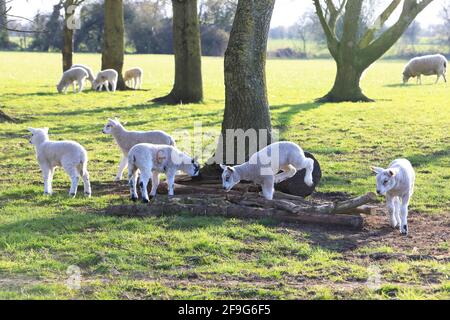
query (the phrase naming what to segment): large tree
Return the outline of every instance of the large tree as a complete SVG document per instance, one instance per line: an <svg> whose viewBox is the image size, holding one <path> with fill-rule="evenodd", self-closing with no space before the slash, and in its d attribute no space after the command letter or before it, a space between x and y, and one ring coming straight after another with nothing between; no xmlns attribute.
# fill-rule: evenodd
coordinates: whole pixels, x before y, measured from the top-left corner
<svg viewBox="0 0 450 320"><path fill-rule="evenodd" d="M397 21L389 27L385 28L385 24L401 4L403 0L391 0L389 4L378 17L373 24L361 32L361 17L363 9L363 0L325 0L323 4L320 0L313 0L320 22L325 33L329 50L337 65L337 71L334 86L328 94L319 100L324 102L359 101L372 101L364 95L360 87L360 79L362 74L369 66L380 58L391 48L421 11L434 0L407 0L403 1L401 12ZM337 22L342 18L342 30L339 35L336 31Z"/></svg>
<svg viewBox="0 0 450 320"><path fill-rule="evenodd" d="M241 130L245 132L250 129L261 130L267 133L266 137L259 139L257 149L261 148L271 141L272 135L271 119L267 94L265 66L266 62L267 41L275 0L239 0L230 36L229 44L225 54L225 109L221 135L215 157L215 161L219 163L236 164L238 160L238 156L247 160L249 156L250 147L246 142L245 154L237 155L238 144L243 142L226 135L228 130ZM235 154L234 159L227 159L223 151L229 151L234 150Z"/></svg>
<svg viewBox="0 0 450 320"><path fill-rule="evenodd" d="M172 0L173 14L173 43L175 59L175 81L172 91L166 96L154 99L154 101L171 104L186 103L194 103L202 101L203 97L203 91L201 65L201 55L200 32L197 10L197 0Z"/></svg>
<svg viewBox="0 0 450 320"><path fill-rule="evenodd" d="M7 14L6 1L4 0L0 0L0 48L3 48L8 47L9 43L9 39L7 27Z"/></svg>
<svg viewBox="0 0 450 320"><path fill-rule="evenodd" d="M105 0L104 17L104 32L102 56L102 70L109 69L113 69L117 71L119 76L117 86L117 90L126 90L127 88L123 79L122 72L124 61L124 21L123 0Z"/></svg>

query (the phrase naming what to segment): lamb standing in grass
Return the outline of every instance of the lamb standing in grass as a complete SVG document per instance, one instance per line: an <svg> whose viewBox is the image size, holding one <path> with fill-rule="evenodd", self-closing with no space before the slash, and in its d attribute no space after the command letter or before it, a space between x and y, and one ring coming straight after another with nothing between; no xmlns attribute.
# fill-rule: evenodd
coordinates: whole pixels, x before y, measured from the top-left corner
<svg viewBox="0 0 450 320"><path fill-rule="evenodd" d="M134 68L126 71L124 75L124 79L125 83L130 82L130 85L132 82L133 89L142 89L142 85L143 71L141 68Z"/></svg>
<svg viewBox="0 0 450 320"><path fill-rule="evenodd" d="M37 159L44 179L44 193L48 195L52 194L52 182L55 168L61 165L71 179L71 185L69 193L72 197L76 196L79 179L80 175L83 180L85 196L91 197L91 189L87 167L88 159L86 150L79 144L73 141L49 141L48 128L39 129L29 128L28 130L33 134L29 142L35 146Z"/></svg>
<svg viewBox="0 0 450 320"><path fill-rule="evenodd" d="M133 146L128 155L129 169L128 177L130 186L131 200L136 201L138 197L136 188L138 176L137 171L140 170L140 185L142 196L142 200L145 204L149 202L149 198L147 188L150 178L152 182L151 196L155 198L159 182L159 173L166 173L168 184L168 192L169 196L174 196L174 182L177 171L182 171L191 176L198 176L200 167L196 159L194 159L172 146L157 145L144 143Z"/></svg>
<svg viewBox="0 0 450 320"><path fill-rule="evenodd" d="M57 85L57 89L59 93L65 92L64 93L64 95L67 91L67 89L71 84L73 87L73 92L76 93L76 88L75 83L79 84L78 85L78 92L82 92L83 91L85 79L88 77L88 73L82 68L72 68L63 73L63 75L60 81Z"/></svg>
<svg viewBox="0 0 450 320"><path fill-rule="evenodd" d="M408 207L410 199L413 194L415 179L415 172L410 162L405 159L397 159L390 164L388 169L378 168L380 167L372 167L372 171L376 173L377 189L377 193L386 197L386 202L390 221L393 228L399 227L402 234L407 235L408 231L407 219L408 217Z"/></svg>
<svg viewBox="0 0 450 320"><path fill-rule="evenodd" d="M88 76L87 78L90 82L93 89L94 87L94 80L95 80L92 69L87 66L80 64L74 64L76 65L72 65L71 69L76 68L81 68L85 70L88 74Z"/></svg>
<svg viewBox="0 0 450 320"><path fill-rule="evenodd" d="M262 186L262 192L264 197L269 200L273 200L274 188L274 184L279 183L292 177L296 174L297 170L306 169L304 181L309 186L313 185L312 173L314 166L314 161L306 157L302 149L297 145L291 142L279 142L270 145L264 148L250 157L249 161L243 164L232 167L223 165L220 166L224 170L222 176L223 186L225 190L229 191L241 180L251 181ZM283 172L278 174L281 169Z"/></svg>
<svg viewBox="0 0 450 320"><path fill-rule="evenodd" d="M107 123L103 129L103 133L107 134L111 134L120 148L123 154L120 163L117 175L114 181L121 181L123 173L128 164L127 156L131 148L137 144L142 143L160 144L174 146L174 139L166 133L158 130L154 131L127 131L117 119L108 119Z"/></svg>
<svg viewBox="0 0 450 320"><path fill-rule="evenodd" d="M421 76L424 75L428 76L431 75L437 75L436 85L437 84L441 76L444 78L445 82L447 82L446 77L447 59L443 55L438 54L434 55L428 55L414 58L408 62L403 72L403 81L405 85L411 77L417 77L417 82L421 84Z"/></svg>
<svg viewBox="0 0 450 320"><path fill-rule="evenodd" d="M107 70L100 71L97 75L96 79L94 81L94 89L97 90L102 90L103 85L105 86L107 91L110 92L109 85L110 83L112 87L112 91L115 92L117 87L118 75L117 71L113 69L105 69Z"/></svg>

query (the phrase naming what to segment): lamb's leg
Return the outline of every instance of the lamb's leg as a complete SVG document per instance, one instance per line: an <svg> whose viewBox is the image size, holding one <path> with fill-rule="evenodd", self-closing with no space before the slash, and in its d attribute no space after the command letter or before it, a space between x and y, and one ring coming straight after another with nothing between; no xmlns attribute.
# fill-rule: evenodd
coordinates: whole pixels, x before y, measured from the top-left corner
<svg viewBox="0 0 450 320"><path fill-rule="evenodd" d="M157 189L159 185L160 181L159 177L159 173L155 171L154 170L152 177L152 187L150 195L151 197L155 197L157 193Z"/></svg>
<svg viewBox="0 0 450 320"><path fill-rule="evenodd" d="M115 92L117 88L117 80L113 80L111 83L112 87L112 91Z"/></svg>
<svg viewBox="0 0 450 320"><path fill-rule="evenodd" d="M76 81L72 82L73 93L76 93L76 86L75 82Z"/></svg>
<svg viewBox="0 0 450 320"><path fill-rule="evenodd" d="M262 185L262 191L264 198L266 198L268 200L273 200L274 188L274 177L272 176L266 176Z"/></svg>
<svg viewBox="0 0 450 320"><path fill-rule="evenodd" d="M397 223L395 215L395 210L394 197L393 197L386 195L386 199L387 211L388 218L393 229L397 227Z"/></svg>
<svg viewBox="0 0 450 320"><path fill-rule="evenodd" d="M110 92L109 87L109 81L105 81L104 84L106 88L107 92Z"/></svg>
<svg viewBox="0 0 450 320"><path fill-rule="evenodd" d="M118 172L114 181L117 182L121 180L123 175L123 172L128 165L128 157L126 155L122 155L122 157L119 166Z"/></svg>
<svg viewBox="0 0 450 320"><path fill-rule="evenodd" d="M435 84L438 84L440 78L440 74L438 74L437 77Z"/></svg>
<svg viewBox="0 0 450 320"><path fill-rule="evenodd" d="M148 174L146 169L145 171L141 171L140 181L140 185L142 197L142 201L143 203L147 203L149 202L149 198L147 189L148 183L150 179L149 172Z"/></svg>
<svg viewBox="0 0 450 320"><path fill-rule="evenodd" d="M79 174L75 168L68 171L71 181L71 185L70 189L69 194L71 197L75 197L76 196L79 180Z"/></svg>
<svg viewBox="0 0 450 320"><path fill-rule="evenodd" d="M293 177L296 174L297 170L296 168L291 165L289 165L287 166L282 168L283 172L279 174L275 175L274 179L274 183L279 183Z"/></svg>
<svg viewBox="0 0 450 320"><path fill-rule="evenodd" d="M294 167L298 170L300 170L304 168L306 169L304 180L305 184L310 187L313 186L313 180L312 175L314 167L314 161L310 158L304 157L300 163L293 163Z"/></svg>
<svg viewBox="0 0 450 320"><path fill-rule="evenodd" d="M90 197L91 197L92 191L91 189L90 178L89 172L86 170L80 175L82 175L84 190L84 192L85 196Z"/></svg>
<svg viewBox="0 0 450 320"><path fill-rule="evenodd" d="M403 235L407 235L408 233L408 226L407 222L408 216L408 208L410 199L410 195L406 195L402 197L401 210L401 220L400 231Z"/></svg>
<svg viewBox="0 0 450 320"><path fill-rule="evenodd" d="M78 93L79 93L83 91L84 87L84 80L80 80L82 81L78 82L78 88L79 86Z"/></svg>
<svg viewBox="0 0 450 320"><path fill-rule="evenodd" d="M51 170L48 166L44 165L42 165L41 168L42 174L44 181L44 195L50 195L52 194L51 181Z"/></svg>
<svg viewBox="0 0 450 320"><path fill-rule="evenodd" d="M400 200L397 196L393 198L394 206L394 219L396 223L396 226L393 228L400 226L401 224L400 211L401 209L400 204Z"/></svg>
<svg viewBox="0 0 450 320"><path fill-rule="evenodd" d="M174 172L170 171L166 173L168 186L168 194L169 196L173 196L174 194L174 189L175 173L177 172Z"/></svg>
<svg viewBox="0 0 450 320"><path fill-rule="evenodd" d="M136 192L137 184L137 180L138 176L137 173L137 169L134 165L130 165L128 172L128 178L130 190L131 198L132 201L137 201L138 197L137 190Z"/></svg>
<svg viewBox="0 0 450 320"><path fill-rule="evenodd" d="M442 75L444 79L445 83L447 83L447 81L445 73L443 74Z"/></svg>

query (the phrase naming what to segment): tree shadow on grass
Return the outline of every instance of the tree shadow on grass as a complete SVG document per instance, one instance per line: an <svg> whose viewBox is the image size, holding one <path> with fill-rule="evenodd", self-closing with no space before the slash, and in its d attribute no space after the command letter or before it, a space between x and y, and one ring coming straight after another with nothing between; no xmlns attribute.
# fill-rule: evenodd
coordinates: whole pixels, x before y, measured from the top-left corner
<svg viewBox="0 0 450 320"><path fill-rule="evenodd" d="M407 158L411 163L413 167L421 167L429 165L435 162L437 162L444 158L450 159L450 148L447 148L447 149L435 151L429 154L419 154L408 156L407 157Z"/></svg>
<svg viewBox="0 0 450 320"><path fill-rule="evenodd" d="M324 103L312 102L305 103L297 104L286 105L288 104L272 106L270 108L271 111L275 111L281 109L287 109L280 112L276 112L273 116L278 123L280 124L275 127L282 133L286 131L291 123L293 118L300 113L309 111L320 107Z"/></svg>
<svg viewBox="0 0 450 320"><path fill-rule="evenodd" d="M36 92L32 93L7 93L2 95L3 98L15 98L13 97L19 98L24 97L28 97L33 98L31 97L50 96L56 96L61 95L60 93L56 92Z"/></svg>

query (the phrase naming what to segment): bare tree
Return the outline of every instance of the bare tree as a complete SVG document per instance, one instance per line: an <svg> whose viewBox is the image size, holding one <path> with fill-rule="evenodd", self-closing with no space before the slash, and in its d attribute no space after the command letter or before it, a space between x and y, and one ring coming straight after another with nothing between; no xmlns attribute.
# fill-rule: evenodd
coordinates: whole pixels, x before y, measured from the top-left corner
<svg viewBox="0 0 450 320"><path fill-rule="evenodd" d="M443 19L443 30L447 39L447 44L449 48L449 53L450 51L450 1L447 0L445 3L443 3L441 14L441 18Z"/></svg>
<svg viewBox="0 0 450 320"><path fill-rule="evenodd" d="M363 72L391 48L421 11L434 0L404 0L399 18L394 24L383 31L386 22L401 4L403 0L392 0L371 26L369 26L361 35L360 30L363 0L339 1L325 0L324 4L319 0L313 0L321 24L326 36L328 48L337 65L337 72L334 85L330 92L318 101L329 102L354 101L373 101L364 95L360 87L360 79ZM335 30L338 19L342 19L342 34L338 35Z"/></svg>

